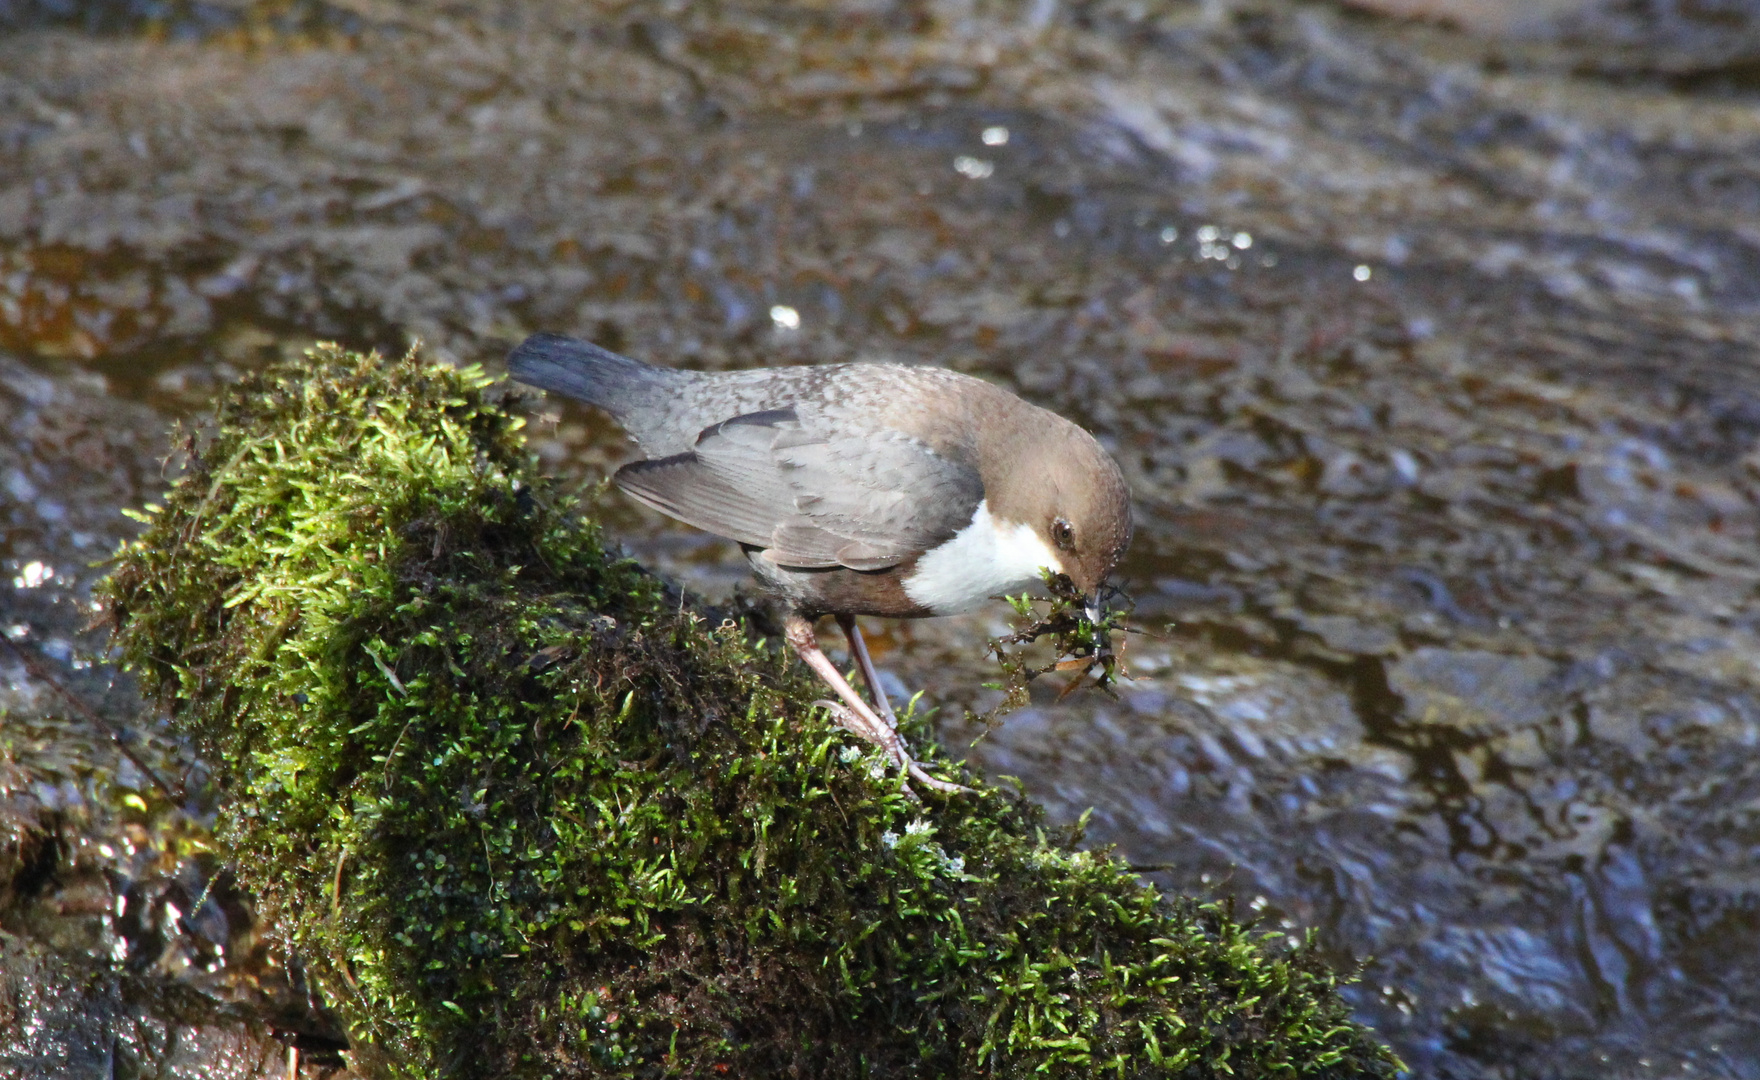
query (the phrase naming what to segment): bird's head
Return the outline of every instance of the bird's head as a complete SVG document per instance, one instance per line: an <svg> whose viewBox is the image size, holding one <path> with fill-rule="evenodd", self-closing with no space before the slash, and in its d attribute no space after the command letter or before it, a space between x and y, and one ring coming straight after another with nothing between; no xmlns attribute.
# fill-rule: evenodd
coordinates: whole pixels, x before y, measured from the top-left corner
<svg viewBox="0 0 1760 1080"><path fill-rule="evenodd" d="M1095 613L1099 590L1124 554L1133 532L1129 494L1118 466L1092 436L1078 426L1062 420L1053 431L1043 431L1017 445L1020 453L1004 489L994 493L993 503L999 515L1030 526L1055 564L1045 568L1064 575L1089 602L1090 613Z"/></svg>

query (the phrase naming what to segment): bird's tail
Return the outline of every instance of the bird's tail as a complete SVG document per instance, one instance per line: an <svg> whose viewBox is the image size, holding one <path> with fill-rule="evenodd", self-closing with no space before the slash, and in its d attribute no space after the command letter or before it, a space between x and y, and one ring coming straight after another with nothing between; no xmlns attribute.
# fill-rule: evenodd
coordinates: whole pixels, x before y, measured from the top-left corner
<svg viewBox="0 0 1760 1080"><path fill-rule="evenodd" d="M654 396L682 377L684 373L643 363L581 340L551 333L538 333L529 337L508 356L509 373L518 381L592 404L620 417L643 406Z"/></svg>

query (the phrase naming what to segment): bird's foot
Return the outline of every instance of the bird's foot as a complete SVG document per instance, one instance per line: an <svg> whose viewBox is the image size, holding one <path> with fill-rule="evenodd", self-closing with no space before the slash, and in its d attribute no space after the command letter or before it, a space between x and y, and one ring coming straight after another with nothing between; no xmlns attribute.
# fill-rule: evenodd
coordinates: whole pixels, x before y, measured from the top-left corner
<svg viewBox="0 0 1760 1080"><path fill-rule="evenodd" d="M916 762L907 756L906 769L909 776L929 788L947 794L975 794L975 789L949 781L941 780L930 775Z"/></svg>
<svg viewBox="0 0 1760 1080"><path fill-rule="evenodd" d="M932 790L948 793L972 793L971 788L931 776L912 758L895 732L889 729L878 731L872 721L859 715L856 711L839 702L822 699L813 703L825 709L839 726L863 739L880 747L898 768L908 776Z"/></svg>

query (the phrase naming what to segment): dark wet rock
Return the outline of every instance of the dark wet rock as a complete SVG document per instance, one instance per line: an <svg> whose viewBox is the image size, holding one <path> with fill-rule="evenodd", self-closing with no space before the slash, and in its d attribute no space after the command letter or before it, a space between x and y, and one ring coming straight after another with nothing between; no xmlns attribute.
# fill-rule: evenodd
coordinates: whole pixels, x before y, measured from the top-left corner
<svg viewBox="0 0 1760 1080"><path fill-rule="evenodd" d="M274 966L250 904L210 853L199 765L141 704L130 683L107 665L107 635L92 632L92 584L103 574L103 557L137 530L116 506L156 495L168 476L163 417L112 392L103 375L31 366L0 355L0 486L0 631L11 644L0 644L0 1002L0 1067L21 1077L142 1075L252 1077L285 1072L283 1046L270 1036L307 1012L298 992Z"/></svg>
<svg viewBox="0 0 1760 1080"><path fill-rule="evenodd" d="M1403 713L1413 724L1449 726L1479 739L1540 723L1557 707L1549 686L1558 673L1556 665L1541 657L1508 655L1478 651L1418 648L1391 666L1388 675L1389 688L1404 699Z"/></svg>
<svg viewBox="0 0 1760 1080"><path fill-rule="evenodd" d="M285 1073L284 1040L301 1029L335 1030L306 1004L299 981L277 967L251 904L212 855L207 816L157 790L133 760L176 782L190 778L190 759L159 732L128 731L132 759L121 753L107 725L15 697L0 708L0 960L0 996L5 1020L0 1065L21 1077L137 1075L251 1077ZM52 664L24 676L41 687Z"/></svg>

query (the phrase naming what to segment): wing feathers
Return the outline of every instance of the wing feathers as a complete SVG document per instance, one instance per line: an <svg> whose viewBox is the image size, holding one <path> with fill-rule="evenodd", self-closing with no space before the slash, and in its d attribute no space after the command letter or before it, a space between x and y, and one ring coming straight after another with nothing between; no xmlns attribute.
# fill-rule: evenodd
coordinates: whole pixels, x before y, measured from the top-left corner
<svg viewBox="0 0 1760 1080"><path fill-rule="evenodd" d="M751 493L732 486L690 452L666 458L632 463L618 470L613 479L618 486L643 503L660 512L717 535L762 548L772 547L776 525L774 511ZM788 565L815 567L837 566L836 557L799 554Z"/></svg>
<svg viewBox="0 0 1760 1080"><path fill-rule="evenodd" d="M625 466L614 477L618 485L645 504L687 523L761 549L778 565L806 568L844 566L859 570L882 570L947 539L969 522L984 490L974 470L936 455L922 442L893 430L829 437L803 421L794 409L774 409L737 416L702 430L693 451Z"/></svg>

